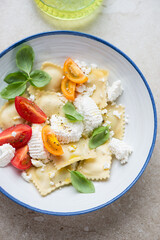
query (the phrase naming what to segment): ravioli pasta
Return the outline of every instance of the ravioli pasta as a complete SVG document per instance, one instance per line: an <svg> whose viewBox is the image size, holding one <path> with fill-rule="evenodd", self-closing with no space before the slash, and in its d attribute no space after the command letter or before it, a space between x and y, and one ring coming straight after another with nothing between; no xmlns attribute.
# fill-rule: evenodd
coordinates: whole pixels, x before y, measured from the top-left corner
<svg viewBox="0 0 160 240"><path fill-rule="evenodd" d="M45 196L53 191L58 188L62 186L70 184L71 180L70 178L70 174L68 170L75 170L75 164L69 166L65 168L59 169L61 170L56 170L55 166L54 166L53 162L49 162L45 167L43 171L42 172L42 168L31 167L30 169L26 171L28 176L30 173L31 175L31 180L42 196ZM56 175L54 177L50 177L54 174Z"/></svg>
<svg viewBox="0 0 160 240"><path fill-rule="evenodd" d="M109 104L106 108L108 113L103 116L104 122L109 121L110 123L111 129L114 133L114 137L119 139L122 140L124 135L125 125L125 110L124 106L120 105L116 105L115 103L115 105ZM115 110L117 114L118 111L119 117L119 118L115 115L114 114Z"/></svg>
<svg viewBox="0 0 160 240"><path fill-rule="evenodd" d="M15 108L15 104L14 101L10 101L6 103L2 106L2 107L0 111L0 128L2 128L4 130L16 124L24 123L25 122L18 114Z"/></svg>
<svg viewBox="0 0 160 240"><path fill-rule="evenodd" d="M88 87L92 87L94 84L96 87L96 88L92 96L90 97L93 99L100 109L103 109L107 104L106 87L107 82L108 78L108 71L100 69L92 69L92 70L88 77L89 80L86 82L86 86Z"/></svg>
<svg viewBox="0 0 160 240"><path fill-rule="evenodd" d="M62 108L64 106L64 102L62 97L60 97L57 93L53 92L41 91L42 92L37 92L36 97L35 103L41 108L48 117L50 117L54 114L57 114L63 116L64 114Z"/></svg>
<svg viewBox="0 0 160 240"><path fill-rule="evenodd" d="M53 161L55 164L55 168L58 170L64 167L79 161L83 161L82 160L91 158L96 157L96 153L95 150L90 150L88 144L88 139L84 139L82 138L78 141L80 142L66 144L62 146L64 153L63 155L57 157L55 156L53 157ZM75 149L75 151L73 152L70 151L70 147Z"/></svg>
<svg viewBox="0 0 160 240"><path fill-rule="evenodd" d="M49 74L51 77L52 78L49 84L48 83L45 87L41 88L46 91L51 90L49 91L59 92L61 89L61 82L63 75L63 70L61 66L54 64L50 62L45 62L44 64L43 62L41 69Z"/></svg>
<svg viewBox="0 0 160 240"><path fill-rule="evenodd" d="M89 179L94 180L99 180L108 179L110 176L111 161L112 157L111 158L111 153L108 147L108 142L100 146L96 149L96 157L80 162L80 163L77 169L80 172Z"/></svg>

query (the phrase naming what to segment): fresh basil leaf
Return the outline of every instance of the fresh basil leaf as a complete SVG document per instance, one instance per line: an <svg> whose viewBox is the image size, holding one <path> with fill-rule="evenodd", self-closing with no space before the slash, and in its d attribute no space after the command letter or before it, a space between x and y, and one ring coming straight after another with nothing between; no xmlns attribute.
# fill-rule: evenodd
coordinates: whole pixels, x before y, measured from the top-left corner
<svg viewBox="0 0 160 240"><path fill-rule="evenodd" d="M82 121L84 118L82 115L77 112L73 104L68 101L63 107L63 110L65 114L66 118L67 118L71 121Z"/></svg>
<svg viewBox="0 0 160 240"><path fill-rule="evenodd" d="M31 85L36 86L34 87L39 87L39 88L43 87L49 83L51 79L51 76L47 73L41 70L36 70L32 72L30 76L31 79L30 80Z"/></svg>
<svg viewBox="0 0 160 240"><path fill-rule="evenodd" d="M11 73L6 76L4 80L5 82L9 84L17 82L22 82L26 81L27 77L26 75L21 72L13 72L15 73Z"/></svg>
<svg viewBox="0 0 160 240"><path fill-rule="evenodd" d="M78 191L82 193L94 193L95 191L95 189L93 183L87 179L86 178L84 175L77 171L70 171L71 177L71 181L74 188Z"/></svg>
<svg viewBox="0 0 160 240"><path fill-rule="evenodd" d="M26 45L24 46L17 52L16 57L16 61L17 67L29 75L32 69L34 60L34 52L31 46Z"/></svg>
<svg viewBox="0 0 160 240"><path fill-rule="evenodd" d="M99 127L94 130L91 137L89 141L89 147L92 149L94 149L105 143L109 138L110 134L109 131L109 127L107 126L101 126L103 127Z"/></svg>
<svg viewBox="0 0 160 240"><path fill-rule="evenodd" d="M10 84L0 92L1 97L5 99L11 100L15 98L16 96L20 96L21 95L25 92L26 88L26 82L15 82L17 83L12 83Z"/></svg>
<svg viewBox="0 0 160 240"><path fill-rule="evenodd" d="M71 121L77 121L77 119L71 115L67 114L65 114L65 117L69 119Z"/></svg>
<svg viewBox="0 0 160 240"><path fill-rule="evenodd" d="M98 134L104 132L102 131L108 130L108 127L106 126L101 126L95 129L94 130L92 134L92 137Z"/></svg>

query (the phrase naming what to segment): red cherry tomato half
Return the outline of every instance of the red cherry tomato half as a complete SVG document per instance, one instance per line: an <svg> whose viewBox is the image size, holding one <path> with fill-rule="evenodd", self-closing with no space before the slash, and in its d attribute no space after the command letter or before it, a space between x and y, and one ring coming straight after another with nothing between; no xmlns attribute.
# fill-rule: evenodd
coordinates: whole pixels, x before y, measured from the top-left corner
<svg viewBox="0 0 160 240"><path fill-rule="evenodd" d="M25 146L30 139L32 134L32 129L29 125L23 124L20 124L16 125L7 129L0 133L0 146L6 143L7 143L11 144L14 148L19 148Z"/></svg>
<svg viewBox="0 0 160 240"><path fill-rule="evenodd" d="M31 167L32 166L30 154L29 156L29 149L28 145L25 146L19 149L15 152L15 157L11 160L11 164L16 168L21 170L25 170Z"/></svg>
<svg viewBox="0 0 160 240"><path fill-rule="evenodd" d="M15 106L18 113L22 118L32 123L42 123L46 121L47 117L45 113L33 102L23 97L17 96L15 99Z"/></svg>

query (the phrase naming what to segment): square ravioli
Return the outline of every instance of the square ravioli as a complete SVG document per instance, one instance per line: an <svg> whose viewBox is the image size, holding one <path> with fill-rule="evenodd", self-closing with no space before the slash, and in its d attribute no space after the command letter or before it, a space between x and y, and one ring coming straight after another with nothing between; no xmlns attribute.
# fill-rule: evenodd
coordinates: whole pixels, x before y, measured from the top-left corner
<svg viewBox="0 0 160 240"><path fill-rule="evenodd" d="M114 134L114 138L123 139L125 128L125 110L124 106L120 105L113 104L109 104L105 109L108 111L104 114L103 115L104 125L110 125L112 130Z"/></svg>
<svg viewBox="0 0 160 240"><path fill-rule="evenodd" d="M54 156L52 155L51 159L52 159L55 165L55 168L58 170L76 162L81 161L85 159L88 159L96 157L96 155L97 155L95 150L91 150L88 145L88 139L84 139L82 138L78 141L80 142L71 143L62 145L64 153L63 155L59 156Z"/></svg>
<svg viewBox="0 0 160 240"><path fill-rule="evenodd" d="M101 180L108 179L110 176L110 171L111 165L112 155L108 147L108 142L100 146L96 149L96 154L98 155L94 158L89 159L87 160L81 161L77 169L80 172L88 179L95 180Z"/></svg>
<svg viewBox="0 0 160 240"><path fill-rule="evenodd" d="M76 166L75 164L68 166L59 170L57 170L52 162L50 162L42 169L40 166L39 168L33 167L26 171L28 176L30 173L31 175L31 180L38 190L42 196L45 196L58 188L71 183L70 172L67 170L75 170Z"/></svg>
<svg viewBox="0 0 160 240"><path fill-rule="evenodd" d="M96 87L96 88L91 97L95 102L100 109L103 109L107 104L107 97L106 92L107 86L106 88L109 73L108 72L107 70L99 69L95 68L95 69L93 68L91 72L88 76L88 81L86 82L86 86L88 87L92 87L94 84Z"/></svg>
<svg viewBox="0 0 160 240"><path fill-rule="evenodd" d="M14 101L8 101L10 102L5 103L2 107L0 111L0 128L2 128L4 130L12 126L17 124L21 124L25 122L25 120L20 117L17 112L15 108L15 104Z"/></svg>

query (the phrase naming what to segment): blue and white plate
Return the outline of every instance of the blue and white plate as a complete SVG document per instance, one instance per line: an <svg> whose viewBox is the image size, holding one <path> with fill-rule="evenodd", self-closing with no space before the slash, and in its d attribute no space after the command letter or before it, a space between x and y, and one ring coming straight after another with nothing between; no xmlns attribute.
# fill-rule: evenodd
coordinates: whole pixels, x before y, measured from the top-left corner
<svg viewBox="0 0 160 240"><path fill-rule="evenodd" d="M154 99L148 84L141 72L131 59L118 49L109 43L101 39L84 33L64 31L58 32L50 32L38 34L19 41L4 51L0 55L0 75L1 81L0 88L2 89L5 84L3 81L4 76L8 73L16 71L15 56L17 50L22 44L26 43L32 46L35 52L36 60L34 66L40 68L43 61L52 61L58 64L63 64L65 59L69 57L76 59L82 60L88 63L94 63L101 67L109 70L110 74L109 78L110 82L120 79L124 88L124 92L118 101L126 106L126 112L129 116L129 123L126 127L124 140L133 147L134 151L129 160L128 164L121 166L119 161L114 160L111 171L111 176L110 180L101 182L95 182L96 193L92 194L79 194L72 186L68 186L56 191L45 197L41 197L33 184L29 184L22 179L17 171L13 167L9 166L5 168L0 168L0 191L17 203L30 209L43 213L57 215L73 215L86 213L97 210L110 204L119 198L131 188L139 178L145 169L149 161L155 144L157 127L156 109ZM0 99L1 106L4 101Z"/></svg>

